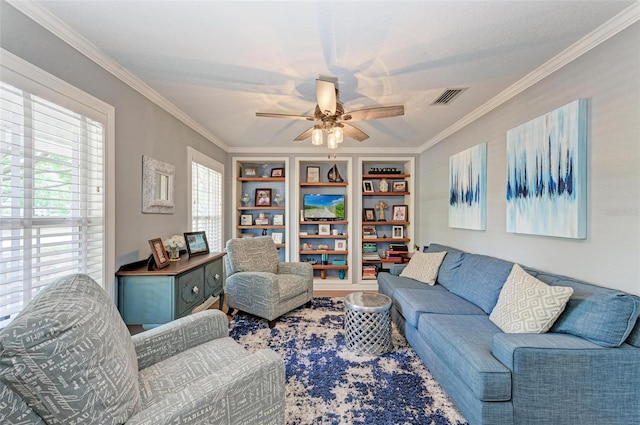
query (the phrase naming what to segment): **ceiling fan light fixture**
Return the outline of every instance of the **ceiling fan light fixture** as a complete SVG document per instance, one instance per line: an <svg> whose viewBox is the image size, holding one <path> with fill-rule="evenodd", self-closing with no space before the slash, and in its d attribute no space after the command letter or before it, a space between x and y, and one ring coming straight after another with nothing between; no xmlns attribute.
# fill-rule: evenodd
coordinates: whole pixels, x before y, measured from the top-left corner
<svg viewBox="0 0 640 425"><path fill-rule="evenodd" d="M329 132L327 140L327 147L330 149L337 149L338 145L334 132Z"/></svg>
<svg viewBox="0 0 640 425"><path fill-rule="evenodd" d="M323 133L322 129L317 126L316 127L312 132L312 144L318 146L323 144Z"/></svg>
<svg viewBox="0 0 640 425"><path fill-rule="evenodd" d="M339 125L335 125L337 126L333 129L333 133L335 137L336 143L342 143L344 138L344 132L341 126Z"/></svg>

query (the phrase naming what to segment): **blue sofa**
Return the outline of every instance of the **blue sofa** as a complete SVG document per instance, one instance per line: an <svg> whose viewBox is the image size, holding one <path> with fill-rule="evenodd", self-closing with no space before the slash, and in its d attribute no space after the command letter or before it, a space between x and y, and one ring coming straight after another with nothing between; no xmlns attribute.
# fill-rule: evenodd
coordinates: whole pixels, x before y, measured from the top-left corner
<svg viewBox="0 0 640 425"><path fill-rule="evenodd" d="M393 299L392 319L470 424L554 424L640 424L640 323L636 324L640 308L640 298L624 292L597 286L570 278L523 267L528 273L547 284L572 287L574 291L564 311L547 334L503 333L488 317L496 304L502 287L514 263L491 257L469 253L433 243L424 252L447 252L438 272L437 284L433 286L400 276L400 266L378 275L379 291Z"/></svg>

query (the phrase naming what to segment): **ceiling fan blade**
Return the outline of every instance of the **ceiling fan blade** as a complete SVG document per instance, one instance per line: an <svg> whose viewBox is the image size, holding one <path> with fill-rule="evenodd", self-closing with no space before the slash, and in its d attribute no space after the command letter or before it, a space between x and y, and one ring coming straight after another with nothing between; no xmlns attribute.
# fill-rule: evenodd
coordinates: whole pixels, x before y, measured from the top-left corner
<svg viewBox="0 0 640 425"><path fill-rule="evenodd" d="M263 113L257 112L256 115L258 117L279 118L289 119L314 121L316 119L315 118L311 116L295 115L288 114L268 113Z"/></svg>
<svg viewBox="0 0 640 425"><path fill-rule="evenodd" d="M299 135L293 140L295 141L302 141L311 137L313 131L315 127L312 127L307 130Z"/></svg>
<svg viewBox="0 0 640 425"><path fill-rule="evenodd" d="M317 103L322 113L331 116L335 115L336 109L336 88L333 82L316 79L316 89Z"/></svg>
<svg viewBox="0 0 640 425"><path fill-rule="evenodd" d="M344 135L351 138L357 140L355 141L361 142L369 138L369 136L365 133L359 129L349 124L343 123L343 127Z"/></svg>
<svg viewBox="0 0 640 425"><path fill-rule="evenodd" d="M377 107L362 109L346 113L341 118L343 121L361 121L370 120L400 116L404 115L404 105L397 105L399 106Z"/></svg>

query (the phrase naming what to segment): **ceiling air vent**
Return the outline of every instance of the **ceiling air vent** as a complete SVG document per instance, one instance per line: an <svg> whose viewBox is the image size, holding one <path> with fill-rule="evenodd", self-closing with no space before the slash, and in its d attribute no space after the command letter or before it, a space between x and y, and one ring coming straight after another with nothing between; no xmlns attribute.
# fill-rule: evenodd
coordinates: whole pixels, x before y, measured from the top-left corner
<svg viewBox="0 0 640 425"><path fill-rule="evenodd" d="M465 88L447 89L430 105L448 105L463 92L469 88Z"/></svg>

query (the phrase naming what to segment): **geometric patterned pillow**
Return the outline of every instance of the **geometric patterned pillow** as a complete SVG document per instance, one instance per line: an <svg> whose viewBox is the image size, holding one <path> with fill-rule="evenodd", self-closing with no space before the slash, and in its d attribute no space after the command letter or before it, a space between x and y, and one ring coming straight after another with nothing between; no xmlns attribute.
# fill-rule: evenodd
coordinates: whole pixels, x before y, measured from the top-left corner
<svg viewBox="0 0 640 425"><path fill-rule="evenodd" d="M432 286L435 285L441 263L447 253L446 251L429 253L424 253L416 251L413 254L408 264L401 273L400 276L414 279Z"/></svg>
<svg viewBox="0 0 640 425"><path fill-rule="evenodd" d="M514 265L500 293L498 301L490 315L490 320L506 333L545 333L551 328L557 319L564 310L565 306L573 292L573 288L548 285L525 272L518 264Z"/></svg>

